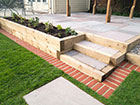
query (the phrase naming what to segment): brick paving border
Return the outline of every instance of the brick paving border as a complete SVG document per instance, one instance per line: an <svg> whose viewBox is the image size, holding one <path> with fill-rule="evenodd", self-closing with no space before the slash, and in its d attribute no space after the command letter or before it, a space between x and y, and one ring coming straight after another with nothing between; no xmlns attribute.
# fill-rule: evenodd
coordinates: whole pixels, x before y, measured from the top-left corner
<svg viewBox="0 0 140 105"><path fill-rule="evenodd" d="M17 43L25 48L30 51L39 56L51 64L60 69L66 73L80 82L81 82L90 88L95 91L100 95L104 96L105 98L109 98L119 85L122 83L132 70L134 70L140 72L140 66L135 65L130 63L126 61L123 61L114 71L107 79L102 82L98 82L98 81L81 72L59 60L48 54L42 51L41 50L34 47L26 42L23 41L13 35L12 35L5 31L1 29L0 28L0 33L4 34L6 36Z"/></svg>

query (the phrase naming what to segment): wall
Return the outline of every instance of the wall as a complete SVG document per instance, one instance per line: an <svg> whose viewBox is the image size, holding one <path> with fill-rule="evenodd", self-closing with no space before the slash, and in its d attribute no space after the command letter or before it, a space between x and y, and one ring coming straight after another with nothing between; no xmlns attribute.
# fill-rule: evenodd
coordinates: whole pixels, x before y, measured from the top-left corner
<svg viewBox="0 0 140 105"><path fill-rule="evenodd" d="M71 11L74 12L88 11L89 10L88 7L89 9L89 4L90 0L70 0ZM55 9L54 7L54 13L65 13L66 11L66 0L54 0L55 3L54 4Z"/></svg>
<svg viewBox="0 0 140 105"><path fill-rule="evenodd" d="M43 2L43 0L40 0L40 2L37 2L37 0L34 0L33 5L33 10L37 11L46 12L48 11L48 0L45 1L47 2ZM29 6L30 1L29 3L29 0L24 0L24 4L28 4ZM32 10L30 8L32 7L28 6L26 6L24 7L28 9L26 10Z"/></svg>

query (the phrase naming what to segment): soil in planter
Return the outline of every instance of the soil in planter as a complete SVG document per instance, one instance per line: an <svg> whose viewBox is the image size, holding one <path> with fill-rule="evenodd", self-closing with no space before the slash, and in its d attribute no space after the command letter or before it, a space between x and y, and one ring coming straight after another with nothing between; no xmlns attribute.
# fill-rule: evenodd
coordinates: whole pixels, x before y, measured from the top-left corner
<svg viewBox="0 0 140 105"><path fill-rule="evenodd" d="M24 18L24 21L21 21L21 18L17 16L13 19L12 17L6 17L4 18L9 20L23 25L29 27L40 31L51 35L59 38L64 38L65 37L72 36L72 34L68 32L66 34L66 29L62 29L58 30L57 27L53 26L51 27L53 28L48 31L45 30L46 27L44 23L39 23L35 26L34 27L32 23L31 25L31 22L27 19ZM75 33L76 36L77 34L78 33L73 30Z"/></svg>

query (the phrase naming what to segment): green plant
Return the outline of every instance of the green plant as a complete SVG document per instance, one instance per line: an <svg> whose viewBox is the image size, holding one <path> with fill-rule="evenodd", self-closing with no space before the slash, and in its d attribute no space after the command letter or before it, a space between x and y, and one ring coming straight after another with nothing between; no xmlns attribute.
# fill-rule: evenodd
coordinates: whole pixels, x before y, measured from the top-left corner
<svg viewBox="0 0 140 105"><path fill-rule="evenodd" d="M77 35L78 33L74 30L72 30L71 33L71 35Z"/></svg>
<svg viewBox="0 0 140 105"><path fill-rule="evenodd" d="M66 34L67 34L71 33L71 29L72 28L68 27L66 29Z"/></svg>
<svg viewBox="0 0 140 105"><path fill-rule="evenodd" d="M24 17L20 16L19 15L20 20L19 20L22 25L26 19Z"/></svg>
<svg viewBox="0 0 140 105"><path fill-rule="evenodd" d="M21 19L20 22L21 24L24 23L24 20Z"/></svg>
<svg viewBox="0 0 140 105"><path fill-rule="evenodd" d="M32 24L28 23L28 27L31 27L31 25Z"/></svg>
<svg viewBox="0 0 140 105"><path fill-rule="evenodd" d="M61 37L61 33L59 31L58 33L58 37Z"/></svg>
<svg viewBox="0 0 140 105"><path fill-rule="evenodd" d="M39 22L39 18L37 17L33 18L31 18L29 19L29 23L34 27L38 26Z"/></svg>
<svg viewBox="0 0 140 105"><path fill-rule="evenodd" d="M66 34L77 35L78 33L74 30L73 30L69 27L67 27L66 30Z"/></svg>
<svg viewBox="0 0 140 105"><path fill-rule="evenodd" d="M51 22L50 24L49 21L45 23L45 31L47 31L47 32L51 30L52 28L53 30L53 26Z"/></svg>
<svg viewBox="0 0 140 105"><path fill-rule="evenodd" d="M57 25L57 29L60 30L62 30L62 26L61 25Z"/></svg>
<svg viewBox="0 0 140 105"><path fill-rule="evenodd" d="M39 18L37 17L36 16L34 20L33 27L34 27L38 26L39 22Z"/></svg>
<svg viewBox="0 0 140 105"><path fill-rule="evenodd" d="M16 19L20 17L15 13L12 13L12 20L16 21L17 23L17 20Z"/></svg>

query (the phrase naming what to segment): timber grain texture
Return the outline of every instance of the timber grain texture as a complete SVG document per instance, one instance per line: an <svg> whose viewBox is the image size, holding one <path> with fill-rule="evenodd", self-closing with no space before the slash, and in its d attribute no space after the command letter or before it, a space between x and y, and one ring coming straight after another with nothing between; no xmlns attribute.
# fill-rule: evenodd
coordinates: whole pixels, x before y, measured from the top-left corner
<svg viewBox="0 0 140 105"><path fill-rule="evenodd" d="M126 56L127 60L132 63L140 66L140 55L135 54L131 53L127 53Z"/></svg>

